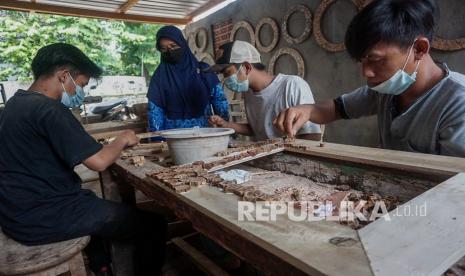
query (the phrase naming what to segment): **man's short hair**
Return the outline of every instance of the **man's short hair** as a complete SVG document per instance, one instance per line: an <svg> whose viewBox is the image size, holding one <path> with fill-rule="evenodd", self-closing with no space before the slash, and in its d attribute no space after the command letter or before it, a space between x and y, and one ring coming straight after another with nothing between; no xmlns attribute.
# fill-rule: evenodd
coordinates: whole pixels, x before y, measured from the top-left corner
<svg viewBox="0 0 465 276"><path fill-rule="evenodd" d="M373 46L381 42L396 45L402 48L408 48L418 36L425 36L431 42L433 38L435 24L439 18L439 10L434 0L375 0L368 5L358 14L354 17L349 26L345 38L345 44L350 55L357 60L361 60Z"/></svg>
<svg viewBox="0 0 465 276"><path fill-rule="evenodd" d="M80 50L76 47L72 45L64 43L56 43L45 46L39 49L31 64L32 69L35 81L42 76L48 76L63 68L67 68L74 75L82 74L94 78L98 78L102 75L102 70Z"/></svg>
<svg viewBox="0 0 465 276"><path fill-rule="evenodd" d="M256 69L260 71L266 71L266 66L264 64L260 63L252 63L252 66ZM238 68L239 70L239 68L241 64L234 64L237 70Z"/></svg>
<svg viewBox="0 0 465 276"><path fill-rule="evenodd" d="M254 68L260 71L264 71L266 70L266 66L264 64L260 63L255 63L253 64L252 64Z"/></svg>

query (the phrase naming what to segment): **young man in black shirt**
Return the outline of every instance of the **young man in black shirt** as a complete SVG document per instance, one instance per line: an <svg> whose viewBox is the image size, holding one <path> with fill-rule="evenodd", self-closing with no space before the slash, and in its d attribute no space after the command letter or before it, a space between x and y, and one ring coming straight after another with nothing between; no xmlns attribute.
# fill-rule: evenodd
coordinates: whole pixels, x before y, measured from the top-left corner
<svg viewBox="0 0 465 276"><path fill-rule="evenodd" d="M122 150L139 142L138 137L131 131L124 132L111 144L103 146L95 141L61 101L64 96L71 98L88 83L90 77L98 78L101 74L101 69L76 47L61 42L41 48L31 63L35 81L28 90L20 90L8 101L0 118L0 226L5 234L26 245L38 245L66 240L88 235L92 236L88 251L91 268L98 271L105 263L97 252L102 240L134 240L136 248L135 253L135 267L137 275L158 275L163 261L166 226L164 219L155 214L142 211L129 206L100 199L93 192L81 189L81 180L74 170L75 166L82 163L91 170L100 171L104 170L118 158Z"/></svg>

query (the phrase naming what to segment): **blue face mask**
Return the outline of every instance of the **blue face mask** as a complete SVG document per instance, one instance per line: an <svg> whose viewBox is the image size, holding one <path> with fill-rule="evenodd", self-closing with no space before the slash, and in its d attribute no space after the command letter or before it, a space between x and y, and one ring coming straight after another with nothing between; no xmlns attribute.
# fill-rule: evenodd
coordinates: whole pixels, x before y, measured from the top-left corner
<svg viewBox="0 0 465 276"><path fill-rule="evenodd" d="M415 70L411 75L404 71L407 64L412 51L414 44L410 49L408 54L407 59L402 69L399 69L391 78L380 84L374 87L370 87L371 89L383 94L399 95L406 91L416 80L417 72L420 64L420 60L419 60Z"/></svg>
<svg viewBox="0 0 465 276"><path fill-rule="evenodd" d="M69 73L69 75L71 79L75 85L75 91L76 91L74 95L69 95L66 90L64 86L64 83L62 83L63 90L61 102L66 106L69 108L78 107L82 105L84 101L85 95L85 93L83 89L80 85L77 85L71 75Z"/></svg>
<svg viewBox="0 0 465 276"><path fill-rule="evenodd" d="M244 81L240 82L239 82L238 78L238 74L240 71L242 67L242 65L241 65L236 73L225 79L224 78L224 83L227 88L235 92L242 93L247 92L249 89L249 81L248 79Z"/></svg>

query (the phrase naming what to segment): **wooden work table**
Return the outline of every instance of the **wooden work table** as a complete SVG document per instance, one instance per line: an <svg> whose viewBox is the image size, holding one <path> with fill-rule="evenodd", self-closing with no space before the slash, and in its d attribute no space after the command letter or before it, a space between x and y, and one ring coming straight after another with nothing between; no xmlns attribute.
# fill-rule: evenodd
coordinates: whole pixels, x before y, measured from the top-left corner
<svg viewBox="0 0 465 276"><path fill-rule="evenodd" d="M110 169L114 181L121 183L128 183L134 188L141 191L150 198L174 211L179 217L190 221L195 229L254 265L266 274L281 275L388 275L396 269L389 270L388 265L392 267L389 257L399 244L392 242L391 249L388 244L385 250L367 251L363 240L367 240L368 244L373 244L373 232L376 227L386 227L382 224L387 222L379 220L358 231L334 222L325 221L313 222L293 222L285 216L278 216L277 222L262 222L238 221L237 207L239 199L236 195L223 193L218 188L209 186L197 187L186 193L179 194L153 179L146 177L146 173L161 166L147 160L142 167L136 167L127 160L118 160ZM455 176L455 182L465 180L461 172L465 172L465 159L394 151L334 144L327 143L321 148L318 142L296 140L295 144L308 146L305 151L294 149L285 151L310 158L349 164L362 167L377 168L402 174L420 176L441 182ZM340 238L354 242L340 244L331 242ZM465 219L464 215L458 211L451 215ZM441 264L448 267L457 260L450 260ZM462 249L455 249L454 254L465 255ZM465 188L456 191L461 197L465 192ZM417 236L413 230L407 236ZM417 227L425 227L420 220ZM455 203L462 205L454 207L464 207L465 203ZM396 219L389 227L395 227ZM436 246L433 240L430 246ZM414 271L423 273L422 269ZM465 226L462 220L460 226ZM420 258L418 262L425 261ZM423 242L420 237L419 243Z"/></svg>

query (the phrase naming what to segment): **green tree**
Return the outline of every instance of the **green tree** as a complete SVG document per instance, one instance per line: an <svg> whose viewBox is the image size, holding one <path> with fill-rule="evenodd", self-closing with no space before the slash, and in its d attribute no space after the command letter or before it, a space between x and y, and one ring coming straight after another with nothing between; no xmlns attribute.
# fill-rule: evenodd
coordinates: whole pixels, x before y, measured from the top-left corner
<svg viewBox="0 0 465 276"><path fill-rule="evenodd" d="M156 42L156 34L162 26L160 25L144 24L138 24L123 22L124 27L120 37L120 50L124 73L128 75L141 75L146 76L148 80L150 75L154 72L155 68L159 65L160 55L155 46Z"/></svg>
<svg viewBox="0 0 465 276"><path fill-rule="evenodd" d="M0 81L4 80L10 76L15 76L20 80L28 80L32 79L30 64L38 49L51 43L62 42L68 43L78 47L100 66L104 69L104 75L141 75L141 68L145 67L149 72L153 72L159 62L159 57L155 49L155 36L160 26L147 24L132 24L119 21L102 20L63 16L25 13L13 11L2 11L0 15L0 63L10 65L0 69Z"/></svg>

